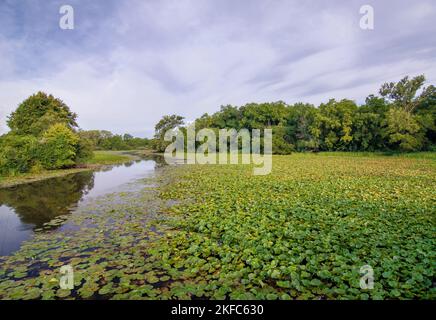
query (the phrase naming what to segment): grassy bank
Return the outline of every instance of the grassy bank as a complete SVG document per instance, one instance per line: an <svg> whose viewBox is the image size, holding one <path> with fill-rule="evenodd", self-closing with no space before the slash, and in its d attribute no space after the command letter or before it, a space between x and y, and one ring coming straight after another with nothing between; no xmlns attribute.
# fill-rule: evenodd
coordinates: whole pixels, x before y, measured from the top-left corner
<svg viewBox="0 0 436 320"><path fill-rule="evenodd" d="M94 151L94 157L84 164L77 168L73 168L58 170L47 170L36 173L27 173L14 176L0 177L0 188L11 187L16 185L38 181L63 176L70 174L88 170L93 170L98 168L101 166L122 163L133 159L136 157L130 154L126 151Z"/></svg>
<svg viewBox="0 0 436 320"><path fill-rule="evenodd" d="M130 160L134 158L133 153L134 152L124 151L95 151L94 153L94 157L88 161L87 165L107 165L125 162Z"/></svg>

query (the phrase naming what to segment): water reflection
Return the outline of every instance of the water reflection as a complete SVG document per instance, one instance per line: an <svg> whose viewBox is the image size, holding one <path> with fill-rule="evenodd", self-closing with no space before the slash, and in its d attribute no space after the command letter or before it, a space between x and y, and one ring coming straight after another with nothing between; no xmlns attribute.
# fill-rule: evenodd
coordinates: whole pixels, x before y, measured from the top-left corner
<svg viewBox="0 0 436 320"><path fill-rule="evenodd" d="M67 176L18 186L11 188L0 190L0 204L4 207L12 208L23 224L29 224L39 228L45 223L57 216L69 213L69 208L77 203L81 199L83 195L89 192L94 186L94 172L82 172L80 173ZM0 214L0 227L1 223L3 214Z"/></svg>
<svg viewBox="0 0 436 320"><path fill-rule="evenodd" d="M82 172L58 178L54 178L0 190L0 255L6 255L18 250L23 241L31 238L34 229L39 228L45 223L58 216L73 213L85 200L106 194L119 191L122 186L134 180L149 175L157 167L161 165L155 160L139 160L112 167L107 167L96 172Z"/></svg>
<svg viewBox="0 0 436 320"><path fill-rule="evenodd" d="M158 168L168 165L165 160L164 156L160 154L147 154L149 155L145 155L141 157L146 160L150 160L155 162L155 167Z"/></svg>

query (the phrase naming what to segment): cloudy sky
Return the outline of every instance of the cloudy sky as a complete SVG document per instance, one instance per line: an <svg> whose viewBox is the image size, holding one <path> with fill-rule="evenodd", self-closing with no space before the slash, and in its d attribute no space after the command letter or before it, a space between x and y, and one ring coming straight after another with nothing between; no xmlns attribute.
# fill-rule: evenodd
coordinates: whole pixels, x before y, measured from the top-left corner
<svg viewBox="0 0 436 320"><path fill-rule="evenodd" d="M350 98L361 104L369 93L375 93L382 82L397 80L406 75L425 74L429 83L436 84L436 2L432 0L386 0L380 1L312 0L173 0L0 0L0 131L6 131L5 117L29 95L40 90L51 93L65 101L79 116L79 124L84 129L108 129L117 133L129 132L139 136L151 136L154 125L162 115L176 113L191 120L207 112L212 113L219 110L220 105L283 100L289 103L301 101L318 104L331 98ZM67 3L74 8L75 30L62 30L59 26L59 8ZM363 30L359 27L360 7L366 4L373 5L375 16L375 30Z"/></svg>

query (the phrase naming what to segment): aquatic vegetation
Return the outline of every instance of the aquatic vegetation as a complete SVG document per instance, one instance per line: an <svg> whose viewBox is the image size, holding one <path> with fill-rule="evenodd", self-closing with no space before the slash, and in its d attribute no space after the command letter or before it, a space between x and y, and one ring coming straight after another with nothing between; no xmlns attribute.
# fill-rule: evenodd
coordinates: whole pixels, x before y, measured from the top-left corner
<svg viewBox="0 0 436 320"><path fill-rule="evenodd" d="M184 269L183 276L204 287L204 295L211 298L304 299L354 299L435 298L435 291L433 286L435 253L436 174L434 161L381 157L376 158L311 155L294 155L283 157L274 157L272 174L268 176L251 176L249 166L191 166L162 193L162 197L190 201L171 208L170 212L177 218L171 221L176 231L167 236L166 245L159 247L159 254L165 256L173 269ZM370 265L374 271L374 290L360 289L360 267Z"/></svg>
<svg viewBox="0 0 436 320"><path fill-rule="evenodd" d="M193 165L160 168L154 177L133 182L130 186L116 193L92 200L73 215L57 218L40 231L15 254L9 257L0 257L0 299L193 299L198 298L229 299L435 299L434 289L436 173L434 160L391 157L359 157L311 155L300 154L273 157L273 172L267 176L253 176L251 165ZM74 271L74 290L59 289L60 267L70 264ZM370 265L374 270L374 290L360 289L360 267ZM55 230L50 228L50 224L63 226Z"/></svg>
<svg viewBox="0 0 436 320"><path fill-rule="evenodd" d="M123 294L144 285L145 281L143 274L152 271L152 267L144 262L147 255L148 244L157 234L150 225L151 219L158 220L155 216L159 207L153 199L157 199L156 191L144 187L144 181L139 181L129 186L126 191L98 198L79 210L74 215L58 217L43 226L31 241L26 242L18 252L9 257L0 257L0 299L34 299L81 298L112 297L117 298L116 294ZM74 272L74 290L60 289L60 268L65 265L72 265ZM52 226L57 226L66 219L66 223L56 230L52 230ZM146 292L145 287L141 287L141 292Z"/></svg>

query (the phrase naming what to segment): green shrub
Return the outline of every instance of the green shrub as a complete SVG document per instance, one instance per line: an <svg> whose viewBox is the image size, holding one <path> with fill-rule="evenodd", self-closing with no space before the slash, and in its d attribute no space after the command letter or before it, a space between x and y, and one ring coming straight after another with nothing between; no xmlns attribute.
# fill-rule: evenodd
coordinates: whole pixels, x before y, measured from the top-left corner
<svg viewBox="0 0 436 320"><path fill-rule="evenodd" d="M36 174L41 173L44 169L44 168L40 162L38 161L36 161L33 165L30 170L30 173Z"/></svg>
<svg viewBox="0 0 436 320"><path fill-rule="evenodd" d="M77 149L75 161L78 164L82 164L86 162L87 160L92 159L94 155L93 151L93 147L90 141L86 139L81 138L80 137L77 145Z"/></svg>
<svg viewBox="0 0 436 320"><path fill-rule="evenodd" d="M38 156L38 139L32 136L18 136L12 134L2 137L0 144L0 175L13 175L28 172L34 164Z"/></svg>
<svg viewBox="0 0 436 320"><path fill-rule="evenodd" d="M70 167L75 165L79 143L79 138L69 127L64 124L55 124L48 129L43 135L40 152L41 160L40 158L42 164L45 169L57 169Z"/></svg>

